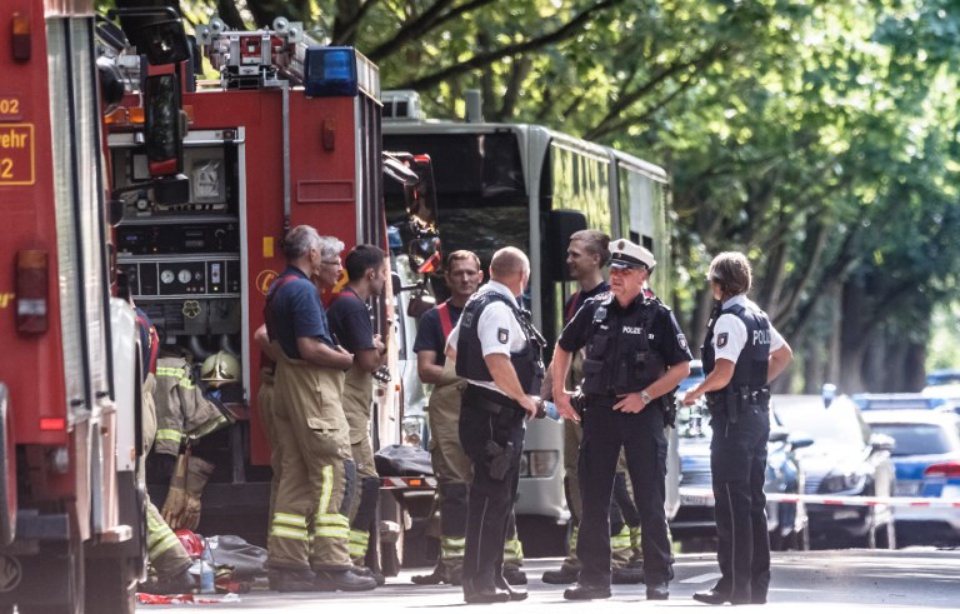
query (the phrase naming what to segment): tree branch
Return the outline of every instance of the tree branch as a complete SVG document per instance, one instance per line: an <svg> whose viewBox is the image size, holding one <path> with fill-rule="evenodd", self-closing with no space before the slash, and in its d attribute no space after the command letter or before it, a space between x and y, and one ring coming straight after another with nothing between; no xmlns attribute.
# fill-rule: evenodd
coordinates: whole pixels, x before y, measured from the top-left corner
<svg viewBox="0 0 960 614"><path fill-rule="evenodd" d="M418 90L427 89L452 78L493 63L505 57L518 55L562 41L575 35L584 24L589 21L594 13L608 9L623 2L623 0L602 0L582 12L569 23L551 33L520 43L510 45L488 53L476 55L471 59L456 65L445 68L430 75L395 86L396 89L411 89Z"/></svg>
<svg viewBox="0 0 960 614"><path fill-rule="evenodd" d="M370 59L375 62L380 60L408 42L419 38L431 29L433 23L446 7L447 8L454 0L437 0L428 9L411 21L403 25L394 37L378 46L366 55Z"/></svg>

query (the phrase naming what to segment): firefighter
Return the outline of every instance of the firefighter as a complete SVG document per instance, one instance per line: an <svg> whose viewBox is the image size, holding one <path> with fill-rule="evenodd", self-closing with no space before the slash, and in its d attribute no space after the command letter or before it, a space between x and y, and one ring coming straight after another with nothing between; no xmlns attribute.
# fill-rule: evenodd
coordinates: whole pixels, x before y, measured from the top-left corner
<svg viewBox="0 0 960 614"><path fill-rule="evenodd" d="M354 574L349 554L349 511L357 474L350 453L349 428L340 403L345 371L353 365L353 356L333 341L318 290L310 279L315 274L324 286L333 287L342 269L339 255L344 246L337 238L321 237L313 227L303 225L293 228L284 240L284 252L288 263L283 275L275 281L268 292L265 316L269 339L278 343L273 420L275 439L281 452L282 470L267 540L270 588L280 591L335 590L358 591L376 588L376 580ZM307 518L312 514L314 518L313 546Z"/></svg>
<svg viewBox="0 0 960 614"><path fill-rule="evenodd" d="M490 266L491 281L469 300L447 342L447 355L456 361L456 374L469 382L462 394L459 433L462 446L473 464L473 477L468 494L467 529L462 577L465 600L469 603L490 603L526 599L527 592L511 589L503 575L504 548L509 521L516 499L525 429L524 418L537 416L537 397L543 377L542 351L543 338L530 322L528 312L521 311L517 298L525 289L530 274L529 261L520 249L508 247L495 252Z"/></svg>
<svg viewBox="0 0 960 614"><path fill-rule="evenodd" d="M769 430L769 383L782 373L792 359L792 350L761 309L746 297L752 282L751 268L746 256L736 252L720 253L712 262L708 276L717 307L708 325L705 341L701 351L706 379L685 394L684 404L690 406L706 393L714 436L711 442L711 464L718 542L718 559L722 576L713 589L694 594L694 600L713 605L766 603L770 577L770 555L764 488Z"/></svg>
<svg viewBox="0 0 960 614"><path fill-rule="evenodd" d="M610 259L609 236L597 230L582 230L571 235L566 262L571 276L577 281L579 288L564 304L563 323L567 324L587 300L609 291L610 285L603 277L603 269ZM577 582L580 566L576 551L582 507L578 473L579 447L583 437L583 427L575 421L564 420L564 447L563 454L565 475L564 480L565 494L571 514L568 555L558 570L546 570L541 579L548 584L572 584ZM627 490L625 475L625 460L622 455L614 487L615 494L611 508L611 520L612 584L639 584L643 578L641 571L628 568L632 554L630 541L631 527L625 516L634 521L637 515ZM574 355L567 384L572 389L582 381L582 351ZM550 382L545 382L544 397L549 397Z"/></svg>
<svg viewBox="0 0 960 614"><path fill-rule="evenodd" d="M379 584L383 584L383 576L364 567L371 531L376 524L380 479L375 467L371 439L371 411L373 387L373 373L385 364L386 347L379 334L375 334L368 300L381 296L390 273L383 249L369 244L355 246L346 257L345 264L348 281L327 311L332 334L354 358L353 364L346 375L343 394L343 409L349 426L352 457L356 467L359 488L350 511L350 555L357 569L376 578Z"/></svg>
<svg viewBox="0 0 960 614"><path fill-rule="evenodd" d="M670 311L659 302L644 295L643 289L656 262L650 251L623 238L611 244L611 294L588 300L564 329L557 344L554 360L553 394L562 417L578 422L581 418L571 405L571 394L563 388L573 353L586 346L583 364L583 440L581 444L579 469L583 507L577 553L582 565L577 587L565 590L564 598L573 600L609 598L610 594L610 562L609 519L611 494L621 447L625 452L641 522L647 600L668 600L670 549L664 508L667 443L664 434L666 411L663 402L689 372L691 356L684 337Z"/></svg>
<svg viewBox="0 0 960 614"><path fill-rule="evenodd" d="M156 582L145 582L140 588L145 592L157 594L176 594L190 592L196 585L189 571L192 561L180 541L147 495L147 548L149 560L157 574ZM142 396L141 417L144 454L151 449L156 435L157 426L154 393L156 386L155 372L159 345L159 336L153 323L146 313L134 305L125 278L121 278L118 285L120 297L128 300L136 312L141 352L141 392Z"/></svg>

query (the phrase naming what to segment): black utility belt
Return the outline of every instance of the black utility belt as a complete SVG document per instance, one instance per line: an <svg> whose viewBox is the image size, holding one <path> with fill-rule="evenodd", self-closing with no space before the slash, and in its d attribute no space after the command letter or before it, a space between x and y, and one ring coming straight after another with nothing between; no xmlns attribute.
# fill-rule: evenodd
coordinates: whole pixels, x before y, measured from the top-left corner
<svg viewBox="0 0 960 614"><path fill-rule="evenodd" d="M770 399L770 393L768 388L751 389L750 387L737 387L733 388L726 388L720 391L708 392L705 394L708 404L714 404L723 402L732 397L742 401L747 401L753 403L767 403Z"/></svg>
<svg viewBox="0 0 960 614"><path fill-rule="evenodd" d="M468 383L463 395L464 400L469 400L478 408L491 413L499 415L504 412L518 412L522 415L525 411L518 402L510 398L503 394L487 388Z"/></svg>

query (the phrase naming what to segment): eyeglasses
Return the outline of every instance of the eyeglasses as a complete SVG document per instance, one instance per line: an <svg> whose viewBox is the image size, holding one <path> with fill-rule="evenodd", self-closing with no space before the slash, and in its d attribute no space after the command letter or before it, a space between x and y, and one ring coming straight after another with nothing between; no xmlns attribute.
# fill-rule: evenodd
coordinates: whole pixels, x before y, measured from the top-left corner
<svg viewBox="0 0 960 614"><path fill-rule="evenodd" d="M321 263L325 265L341 267L342 266L342 262L339 258L338 260L322 260Z"/></svg>

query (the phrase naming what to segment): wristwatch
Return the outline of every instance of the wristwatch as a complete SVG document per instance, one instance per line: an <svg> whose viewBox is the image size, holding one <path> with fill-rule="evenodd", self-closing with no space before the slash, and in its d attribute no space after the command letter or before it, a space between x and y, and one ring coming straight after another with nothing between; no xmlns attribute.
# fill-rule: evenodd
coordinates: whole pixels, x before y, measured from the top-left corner
<svg viewBox="0 0 960 614"><path fill-rule="evenodd" d="M640 390L640 396L645 405L647 405L651 403L652 399L646 390L642 390L641 392Z"/></svg>

